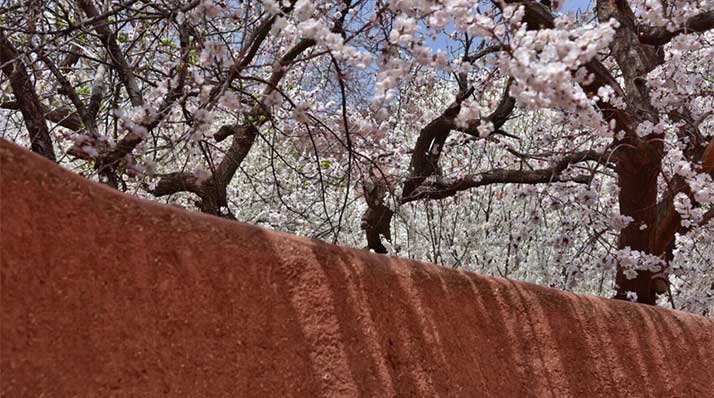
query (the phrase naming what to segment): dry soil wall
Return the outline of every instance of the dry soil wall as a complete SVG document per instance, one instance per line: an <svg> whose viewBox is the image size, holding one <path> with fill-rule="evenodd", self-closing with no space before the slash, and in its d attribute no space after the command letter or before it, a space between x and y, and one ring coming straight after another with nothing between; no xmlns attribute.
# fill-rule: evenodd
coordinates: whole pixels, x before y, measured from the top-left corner
<svg viewBox="0 0 714 398"><path fill-rule="evenodd" d="M1 329L1 397L358 397L713 397L714 389L714 321L676 311L565 293L524 283L477 275L321 243L131 198L86 180L0 139Z"/></svg>

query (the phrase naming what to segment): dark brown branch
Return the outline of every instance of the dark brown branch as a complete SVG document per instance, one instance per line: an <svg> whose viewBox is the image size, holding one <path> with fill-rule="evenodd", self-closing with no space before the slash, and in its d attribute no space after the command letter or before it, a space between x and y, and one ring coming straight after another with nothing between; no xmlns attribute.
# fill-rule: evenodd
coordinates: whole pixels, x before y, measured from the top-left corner
<svg viewBox="0 0 714 398"><path fill-rule="evenodd" d="M682 220L680 215L676 210L674 206L674 198L679 193L684 193L695 203L690 187L684 178L677 176L668 183L669 190L657 207L657 218L658 220L653 252L658 255L664 255L666 259L671 259L676 233L684 234L692 227L683 227L681 224ZM714 177L714 139L712 139L708 145L701 158L701 165L699 171L709 174ZM706 224L711 217L712 209L707 214L704 221L701 225Z"/></svg>
<svg viewBox="0 0 714 398"><path fill-rule="evenodd" d="M183 91L187 75L190 50L190 45L188 31L185 26L181 26L179 30L181 53L182 55L180 64L176 66L176 84L172 85L164 97L157 112L140 121L141 126L150 131L157 127L168 113L175 102L180 98ZM118 142L116 146L111 152L104 154L98 159L96 164L101 174L105 175L111 180L115 178L114 171L118 162L133 151L144 139L135 133L130 131ZM94 87L90 101L90 112L96 113L101 99L102 87Z"/></svg>
<svg viewBox="0 0 714 398"><path fill-rule="evenodd" d="M96 32L109 55L113 64L117 70L120 78L126 89L133 106L142 106L144 101L132 71L115 39L115 34L109 27L105 18L98 18L100 14L91 0L77 0L78 4L89 18L93 19L92 24Z"/></svg>
<svg viewBox="0 0 714 398"><path fill-rule="evenodd" d="M33 151L53 161L56 161L54 150L47 126L43 115L45 110L38 97L28 74L19 57L17 52L9 40L5 37L4 32L0 29L0 63L2 71L9 79L18 107L23 115L23 119L29 134L31 143L31 147Z"/></svg>
<svg viewBox="0 0 714 398"><path fill-rule="evenodd" d="M233 140L230 147L212 173L211 177L199 183L192 174L180 173L174 173L170 174L172 180L165 182L164 186L171 186L181 191L181 187L191 187L191 183L199 186L189 191L198 194L202 200L198 205L204 213L221 215L220 208L227 206L226 188L251 149L259 132L258 128L268 120L270 116L269 109L262 104L262 102L254 105L250 112L245 116L245 121L241 124L223 125L214 136L219 141L228 137L232 136ZM268 95L276 89L277 85L287 72L287 67L303 52L315 44L313 40L303 39L282 56L279 61L280 68L276 68L271 75L263 92L264 95Z"/></svg>
<svg viewBox="0 0 714 398"><path fill-rule="evenodd" d="M603 22L614 18L618 23L614 38L610 43L611 54L617 63L622 74L626 95L627 108L624 112L612 111L618 127L626 132L624 138L617 140L620 145L617 153L618 199L620 214L633 218L632 222L620 231L617 244L618 249L627 248L658 256L653 245L658 224L657 199L658 195L657 182L662 167L663 149L663 134L653 134L642 139L636 133L636 126L646 120L656 125L659 119L658 111L651 104L649 88L642 78L664 61L654 47L641 44L637 34L636 18L627 1L597 0L595 9L598 19ZM615 299L627 299L628 293L633 291L637 296L637 302L653 305L657 302L657 290L652 282L652 272L645 270L638 270L635 278L629 278L624 267L618 265L615 280L617 291Z"/></svg>
<svg viewBox="0 0 714 398"><path fill-rule="evenodd" d="M714 9L691 17L685 22L684 26L673 31L669 31L666 27L655 27L640 25L637 27L639 40L642 44L653 45L664 45L670 42L677 35L689 33L699 33L714 29Z"/></svg>
<svg viewBox="0 0 714 398"><path fill-rule="evenodd" d="M41 104L42 110L41 115L47 120L48 120L73 131L79 131L82 127L82 122L78 115L74 111L67 107L61 107L51 110L43 104ZM0 108L12 110L20 110L20 104L16 101L0 102Z"/></svg>
<svg viewBox="0 0 714 398"><path fill-rule="evenodd" d="M412 156L409 167L410 175L404 184L403 195L407 196L412 192L420 185L422 181L436 172L439 158L448 134L457 127L455 120L461 109L461 105L464 100L473 93L474 89L470 88L465 91L460 92L444 112L421 129L413 150Z"/></svg>
<svg viewBox="0 0 714 398"><path fill-rule="evenodd" d="M531 0L506 0L506 3L516 4L520 4L524 6L525 13L523 21L527 23L528 30L550 29L554 27L554 18L549 8L537 1ZM593 59L584 65L587 70L594 78L587 84L581 84L584 91L590 95L596 94L599 88L607 85L611 86L618 96L624 97L624 92L616 80L602 63L596 59ZM598 101L597 105L607 119L615 119L618 126L623 128L632 124L631 118L624 112L602 101Z"/></svg>
<svg viewBox="0 0 714 398"><path fill-rule="evenodd" d="M458 130L478 137L477 128L482 122L491 122L496 129L500 128L510 116L515 105L515 100L509 94L511 79L506 84L503 96L496 109L486 119L472 121L464 128L457 125L456 119L461 110L461 105L465 99L472 95L474 91L473 87L468 88L464 76L462 76L460 85L461 89L452 103L437 117L421 129L413 150L409 168L409 176L403 184L402 198L409 197L418 190L424 181L429 177L439 173L438 163L448 136L452 130ZM377 252L384 249L378 234L373 231L389 225L393 212L382 211L379 206L372 205L363 218L363 228L367 233L369 248ZM466 55L464 59L469 62L473 62L479 58L491 53L503 50L504 46L494 46L482 50L470 56ZM375 214L380 216L375 218Z"/></svg>
<svg viewBox="0 0 714 398"><path fill-rule="evenodd" d="M498 105L494 111L485 118L471 121L469 121L466 127L460 127L456 126L455 129L459 131L476 137L481 137L478 131L478 127L485 122L489 122L493 124L494 130L500 129L510 117L515 106L515 99L508 93L513 79L509 79L503 91L503 93Z"/></svg>
<svg viewBox="0 0 714 398"><path fill-rule="evenodd" d="M591 177L584 175L564 178L555 169L529 170L525 171L521 170L513 170L498 169L487 172L463 177L463 178L451 181L438 181L420 186L411 196L402 198L402 203L406 203L417 200L426 199L441 199L453 196L458 192L478 187L495 184L537 184L563 182L574 182L587 184L591 181Z"/></svg>
<svg viewBox="0 0 714 398"><path fill-rule="evenodd" d="M85 126L89 127L89 128L92 133L96 133L96 127L93 119L90 117L84 104L69 81L49 57L45 55L41 49L35 49L38 56L48 68L57 80L60 86L58 92L66 96L72 103L75 107L77 113L82 120Z"/></svg>
<svg viewBox="0 0 714 398"><path fill-rule="evenodd" d="M386 195L388 191L388 185L385 178L376 176L375 174L382 174L378 172L376 173L370 173L370 179L363 184L365 198L368 208L362 217L361 228L365 231L368 247L377 253L388 253L380 238L384 236L387 240L391 240L391 236L390 223L394 212L384 203Z"/></svg>
<svg viewBox="0 0 714 398"><path fill-rule="evenodd" d="M452 196L458 192L482 186L497 184L538 184L564 182L589 183L593 177L586 175L580 175L572 177L566 177L561 174L569 165L585 161L595 161L600 162L605 158L605 154L595 151L583 151L566 156L561 159L553 166L549 168L532 170L515 170L497 169L448 181L435 181L431 183L425 183L410 195L402 198L400 202L405 203L422 199L441 199Z"/></svg>
<svg viewBox="0 0 714 398"><path fill-rule="evenodd" d="M702 156L701 166L702 172L708 173L714 177L714 138L712 138Z"/></svg>
<svg viewBox="0 0 714 398"><path fill-rule="evenodd" d="M201 192L200 185L198 179L194 174L186 172L176 172L163 175L160 176L160 179L154 189L148 190L153 196L160 197L170 195L184 191L192 192L197 194Z"/></svg>
<svg viewBox="0 0 714 398"><path fill-rule="evenodd" d="M237 128L233 135L233 141L230 148L227 152L222 160L219 164L214 174L217 181L219 181L221 186L226 188L236 171L248 154L258 134L258 128L254 125L250 123L245 123Z"/></svg>
<svg viewBox="0 0 714 398"><path fill-rule="evenodd" d="M259 49L267 37L275 21L276 16L273 16L262 21L262 22L253 34L248 42L249 44L246 48L242 49L237 61L230 69L227 84L231 84L229 83L240 74L241 70L248 66L253 60L258 52Z"/></svg>
<svg viewBox="0 0 714 398"><path fill-rule="evenodd" d="M279 61L280 66L273 71L266 83L266 87L262 93L264 97L275 91L279 82L283 78L287 71L286 67L290 65L300 54L315 44L314 40L308 39L303 39L284 54ZM270 116L268 113L267 108L258 102L245 117L254 120L266 119ZM238 125L224 125L214 135L214 139L219 143L230 136L232 132L237 131Z"/></svg>
<svg viewBox="0 0 714 398"><path fill-rule="evenodd" d="M507 45L498 44L484 48L480 50L473 54L464 56L463 61L465 62L472 63L489 54L510 49Z"/></svg>

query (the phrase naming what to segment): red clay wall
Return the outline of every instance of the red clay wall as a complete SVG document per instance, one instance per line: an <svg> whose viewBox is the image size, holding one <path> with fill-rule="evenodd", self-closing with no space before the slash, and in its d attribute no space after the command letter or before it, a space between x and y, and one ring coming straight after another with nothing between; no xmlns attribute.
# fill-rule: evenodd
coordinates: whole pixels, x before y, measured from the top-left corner
<svg viewBox="0 0 714 398"><path fill-rule="evenodd" d="M321 243L134 199L88 181L0 139L1 211L1 397L155 397L159 396L190 397L368 397L567 397L713 397L714 391L714 321L679 312L565 293L532 285L451 270Z"/></svg>

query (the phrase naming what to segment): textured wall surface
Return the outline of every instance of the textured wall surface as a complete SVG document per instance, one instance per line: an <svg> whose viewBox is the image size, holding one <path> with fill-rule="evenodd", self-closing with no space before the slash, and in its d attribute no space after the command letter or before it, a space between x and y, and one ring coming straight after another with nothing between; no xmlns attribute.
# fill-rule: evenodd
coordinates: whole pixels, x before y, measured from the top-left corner
<svg viewBox="0 0 714 398"><path fill-rule="evenodd" d="M0 396L5 397L318 397L436 397L714 397L714 321L674 311L560 292L555 290L334 246L134 199L81 178L0 139L1 303Z"/></svg>

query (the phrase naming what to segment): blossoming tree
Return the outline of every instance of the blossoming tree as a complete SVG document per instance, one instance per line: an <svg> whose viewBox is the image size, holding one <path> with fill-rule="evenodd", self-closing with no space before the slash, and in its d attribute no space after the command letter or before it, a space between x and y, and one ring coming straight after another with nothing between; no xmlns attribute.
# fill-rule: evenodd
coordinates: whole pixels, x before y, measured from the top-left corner
<svg viewBox="0 0 714 398"><path fill-rule="evenodd" d="M655 304L659 298L688 310L708 315L714 307L713 237L714 169L714 3L709 0L654 1L599 0L576 15L560 11L556 2L440 0L245 1L191 0L59 0L42 2L11 0L0 7L0 103L3 137L28 145L37 153L116 188L214 214L332 241L566 288Z"/></svg>

